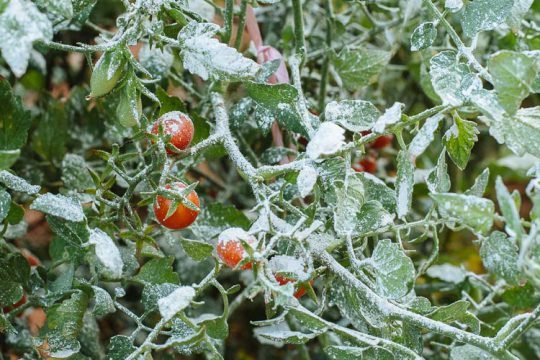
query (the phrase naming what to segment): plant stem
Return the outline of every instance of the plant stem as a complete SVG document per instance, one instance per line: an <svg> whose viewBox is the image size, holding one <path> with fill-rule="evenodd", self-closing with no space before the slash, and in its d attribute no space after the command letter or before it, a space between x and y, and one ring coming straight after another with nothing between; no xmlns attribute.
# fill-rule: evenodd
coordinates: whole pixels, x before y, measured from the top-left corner
<svg viewBox="0 0 540 360"><path fill-rule="evenodd" d="M292 4L294 17L294 25L295 43L296 53L300 60L300 67L302 67L306 59L306 53L307 53L305 41L304 28L303 14L302 5L302 0L292 0Z"/></svg>
<svg viewBox="0 0 540 360"><path fill-rule="evenodd" d="M244 33L246 20L246 14L248 1L246 0L242 0L241 3L239 19L235 42L235 48L240 50L240 46L241 46Z"/></svg>

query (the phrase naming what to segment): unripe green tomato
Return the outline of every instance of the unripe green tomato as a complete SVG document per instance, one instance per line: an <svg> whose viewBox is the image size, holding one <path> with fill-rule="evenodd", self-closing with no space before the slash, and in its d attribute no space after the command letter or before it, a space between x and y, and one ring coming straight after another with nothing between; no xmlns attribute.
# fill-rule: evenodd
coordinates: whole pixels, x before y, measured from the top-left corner
<svg viewBox="0 0 540 360"><path fill-rule="evenodd" d="M107 94L114 88L122 76L125 66L126 60L122 53L110 51L103 54L96 64L93 71L90 82L91 91L90 96L93 97L99 97Z"/></svg>
<svg viewBox="0 0 540 360"><path fill-rule="evenodd" d="M116 112L118 120L123 127L132 127L138 124L140 118L142 114L142 103L140 94L136 91L131 91L126 87L122 92L118 106Z"/></svg>

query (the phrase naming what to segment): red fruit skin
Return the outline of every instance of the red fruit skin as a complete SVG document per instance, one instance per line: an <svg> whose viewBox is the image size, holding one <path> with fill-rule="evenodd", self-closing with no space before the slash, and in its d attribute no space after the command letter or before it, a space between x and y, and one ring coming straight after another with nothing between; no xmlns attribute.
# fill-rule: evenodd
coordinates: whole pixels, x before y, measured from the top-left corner
<svg viewBox="0 0 540 360"><path fill-rule="evenodd" d="M393 141L393 135L385 135L378 137L376 140L371 143L370 142L370 147L374 149L381 149L387 147L391 145Z"/></svg>
<svg viewBox="0 0 540 360"><path fill-rule="evenodd" d="M352 167L356 172L362 172L375 173L377 170L377 165L375 157L369 156L368 157L361 159L357 164L353 164Z"/></svg>
<svg viewBox="0 0 540 360"><path fill-rule="evenodd" d="M154 212L157 220L164 226L170 229L184 229L193 223L196 219L199 213L199 212L189 208L180 203L174 213L170 217L166 218L168 212L172 202L172 200L158 195L154 206ZM199 198L195 191L191 191L187 196L188 201L189 200L198 207L200 206ZM187 186L176 181L175 183L166 185L165 188L170 189L172 184L180 190L184 189Z"/></svg>
<svg viewBox="0 0 540 360"><path fill-rule="evenodd" d="M171 144L180 150L186 149L192 141L194 133L194 127L190 118L186 115L180 112L172 112L165 114L155 122L152 128L151 133L155 135L159 135L159 127L161 122L164 134L167 135L171 135L170 144ZM173 156L176 152L166 149L167 153Z"/></svg>
<svg viewBox="0 0 540 360"><path fill-rule="evenodd" d="M41 264L40 260L27 250L25 248L22 252L22 254L26 259L31 268L39 265Z"/></svg>
<svg viewBox="0 0 540 360"><path fill-rule="evenodd" d="M219 257L225 265L231 268L235 268L242 260L245 254L245 250L243 246L241 240L236 240L220 241L218 242L216 250ZM247 270L252 269L252 262L244 264L241 268L243 270ZM247 242L252 245L255 242L251 239Z"/></svg>
<svg viewBox="0 0 540 360"><path fill-rule="evenodd" d="M26 294L23 294L23 295L20 300L13 304L9 306L3 308L3 312L6 313L10 312L18 308L23 305L27 302L27 299Z"/></svg>
<svg viewBox="0 0 540 360"><path fill-rule="evenodd" d="M294 282L295 280L288 278L282 276L278 274L274 274L276 280L280 285L284 285L291 282ZM306 293L306 289L304 286L300 286L295 292L293 295L294 295L294 297L298 299L302 297ZM310 284L313 284L313 280L310 280Z"/></svg>

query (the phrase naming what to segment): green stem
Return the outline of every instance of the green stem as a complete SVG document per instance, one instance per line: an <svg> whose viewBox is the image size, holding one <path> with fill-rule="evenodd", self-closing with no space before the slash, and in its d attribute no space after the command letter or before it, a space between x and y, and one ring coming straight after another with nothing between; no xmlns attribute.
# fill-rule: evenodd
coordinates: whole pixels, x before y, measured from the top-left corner
<svg viewBox="0 0 540 360"><path fill-rule="evenodd" d="M239 20L236 36L235 43L235 47L236 49L240 49L241 44L245 29L246 17L246 13L248 1L246 0L242 0L240 9Z"/></svg>
<svg viewBox="0 0 540 360"><path fill-rule="evenodd" d="M294 27L295 41L296 53L300 60L300 67L302 67L306 58L306 48L304 32L304 26L302 4L302 0L292 0L292 4L294 17Z"/></svg>

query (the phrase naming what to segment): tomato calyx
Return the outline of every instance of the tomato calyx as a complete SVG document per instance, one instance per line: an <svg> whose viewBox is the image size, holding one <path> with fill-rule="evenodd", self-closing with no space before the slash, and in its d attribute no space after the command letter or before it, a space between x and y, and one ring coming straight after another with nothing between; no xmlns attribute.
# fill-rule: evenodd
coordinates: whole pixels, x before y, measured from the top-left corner
<svg viewBox="0 0 540 360"><path fill-rule="evenodd" d="M200 202L197 193L193 190L197 184L195 183L188 186L180 182L165 185L165 190L171 190L166 192L166 196L158 195L154 204L154 212L159 223L170 229L183 229L191 225L196 219L200 211ZM173 185L176 189L172 190Z"/></svg>

